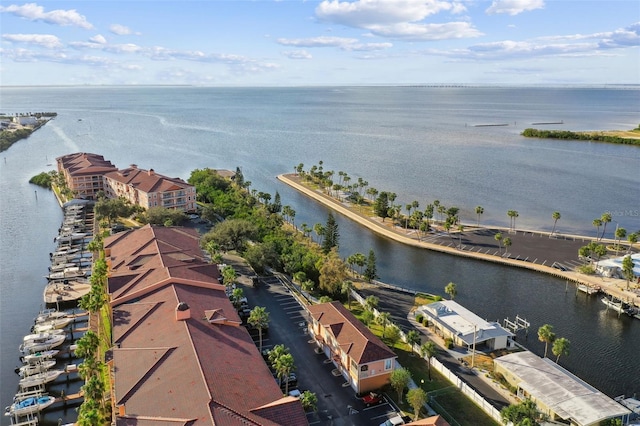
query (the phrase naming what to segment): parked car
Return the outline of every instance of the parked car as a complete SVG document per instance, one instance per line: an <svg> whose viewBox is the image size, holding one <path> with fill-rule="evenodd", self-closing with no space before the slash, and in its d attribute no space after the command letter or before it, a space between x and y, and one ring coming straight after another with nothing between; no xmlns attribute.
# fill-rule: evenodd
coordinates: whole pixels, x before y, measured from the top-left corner
<svg viewBox="0 0 640 426"><path fill-rule="evenodd" d="M290 373L288 377L283 380L282 380L278 377L276 377L276 381L283 391L288 384L289 389L291 389L295 387L297 387L297 378L295 374L296 373Z"/></svg>
<svg viewBox="0 0 640 426"><path fill-rule="evenodd" d="M394 426L403 425L405 424L404 420L400 415L396 414L391 418L380 424L380 426Z"/></svg>
<svg viewBox="0 0 640 426"><path fill-rule="evenodd" d="M378 393L372 392L370 392L362 397L361 399L365 404L367 407L380 404L384 401L384 399L383 395Z"/></svg>

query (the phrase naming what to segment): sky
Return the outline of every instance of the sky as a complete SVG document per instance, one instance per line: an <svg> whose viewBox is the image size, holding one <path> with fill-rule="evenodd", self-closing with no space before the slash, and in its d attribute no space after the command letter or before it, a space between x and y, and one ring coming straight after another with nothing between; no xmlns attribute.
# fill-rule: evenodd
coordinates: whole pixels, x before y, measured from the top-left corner
<svg viewBox="0 0 640 426"><path fill-rule="evenodd" d="M126 1L96 0L19 2L0 0L0 86L68 85L184 85L221 86L405 85L440 84L493 85L572 85L640 84L640 0L326 0L322 1L270 0L136 0Z"/></svg>

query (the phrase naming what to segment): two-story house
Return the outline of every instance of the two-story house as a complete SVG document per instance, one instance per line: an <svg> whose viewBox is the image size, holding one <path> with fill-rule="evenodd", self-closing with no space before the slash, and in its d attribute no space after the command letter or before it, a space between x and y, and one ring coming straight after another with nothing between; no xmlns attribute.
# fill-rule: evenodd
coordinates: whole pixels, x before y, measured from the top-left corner
<svg viewBox="0 0 640 426"><path fill-rule="evenodd" d="M379 389L390 382L390 375L394 369L396 356L394 352L388 347L338 301L314 305L307 307L310 315L309 331L325 354L331 359L354 390L359 394Z"/></svg>

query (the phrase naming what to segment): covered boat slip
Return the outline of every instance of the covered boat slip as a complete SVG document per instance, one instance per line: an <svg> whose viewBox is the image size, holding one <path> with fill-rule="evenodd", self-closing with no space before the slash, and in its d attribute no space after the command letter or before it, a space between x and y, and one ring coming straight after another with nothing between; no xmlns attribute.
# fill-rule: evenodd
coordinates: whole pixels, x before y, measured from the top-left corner
<svg viewBox="0 0 640 426"><path fill-rule="evenodd" d="M518 387L518 396L530 398L535 401L539 409L549 415L554 419L561 419L580 426L598 425L601 421L614 418L620 418L624 421L628 421L631 411L572 374L557 364L547 358L543 359L528 351L524 351L503 356L494 360L495 368L495 373L500 373L512 385Z"/></svg>

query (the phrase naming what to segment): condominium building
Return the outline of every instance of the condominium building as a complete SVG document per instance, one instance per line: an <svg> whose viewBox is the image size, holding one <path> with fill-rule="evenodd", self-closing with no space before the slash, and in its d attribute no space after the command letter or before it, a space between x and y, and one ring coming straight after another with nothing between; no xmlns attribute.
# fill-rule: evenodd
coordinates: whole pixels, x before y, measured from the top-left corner
<svg viewBox="0 0 640 426"><path fill-rule="evenodd" d="M179 178L172 178L158 174L152 169L146 170L138 168L134 163L129 168L112 171L104 175L104 189L107 197L112 198L122 197L134 204L147 209L154 207L160 207L188 212L194 212L196 208L196 188Z"/></svg>
<svg viewBox="0 0 640 426"><path fill-rule="evenodd" d="M110 172L116 171L117 167L107 160L101 155L89 153L74 153L56 158L58 172L63 174L68 188L74 193L76 198L82 198L92 200L96 200L98 192L104 190L103 176Z"/></svg>
<svg viewBox="0 0 640 426"><path fill-rule="evenodd" d="M309 326L310 333L327 356L332 360L343 376L357 393L363 393L379 389L389 383L391 374L395 367L396 354L388 347L338 301L314 305L308 307L311 319Z"/></svg>

